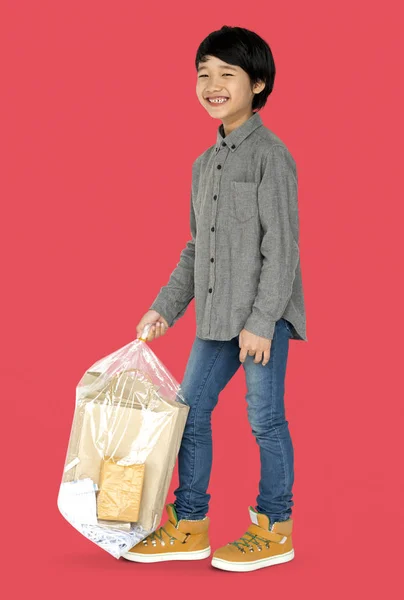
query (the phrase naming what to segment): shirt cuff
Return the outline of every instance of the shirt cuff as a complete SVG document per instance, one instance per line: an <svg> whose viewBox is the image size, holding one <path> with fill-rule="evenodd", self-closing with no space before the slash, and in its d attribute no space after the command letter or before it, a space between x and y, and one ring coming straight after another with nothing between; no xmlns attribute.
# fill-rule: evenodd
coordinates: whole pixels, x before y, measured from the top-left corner
<svg viewBox="0 0 404 600"><path fill-rule="evenodd" d="M173 302L173 299L165 297L163 289L157 296L149 308L149 310L156 310L167 322L169 327L171 327L184 315L189 304L193 297L193 291L190 291L188 297L185 301L179 302Z"/></svg>
<svg viewBox="0 0 404 600"><path fill-rule="evenodd" d="M245 321L244 329L254 334L267 339L273 339L274 332L276 321L266 318L265 319L261 316L258 315L253 311L249 316L246 322Z"/></svg>
<svg viewBox="0 0 404 600"><path fill-rule="evenodd" d="M173 312L169 310L168 306L164 301L160 300L158 301L156 300L149 308L149 310L154 310L158 312L167 322L170 328L172 326L173 322L175 316Z"/></svg>

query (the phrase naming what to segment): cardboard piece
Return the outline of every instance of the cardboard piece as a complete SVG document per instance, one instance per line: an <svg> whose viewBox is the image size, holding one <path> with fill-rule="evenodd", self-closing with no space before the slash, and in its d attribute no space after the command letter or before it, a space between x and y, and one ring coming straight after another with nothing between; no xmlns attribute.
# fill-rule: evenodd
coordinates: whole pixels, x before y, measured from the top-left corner
<svg viewBox="0 0 404 600"><path fill-rule="evenodd" d="M143 482L138 517L135 522L147 530L154 530L160 522L187 418L189 410L189 405L162 397L156 388L144 378L122 376L112 390L105 382L97 388L97 379L101 380L100 373L88 371L77 386L80 394L75 410L65 464L70 466L63 476L63 481L72 481L89 477L100 487L102 466L107 457L113 461L128 465L144 463ZM100 505L104 506L105 498Z"/></svg>
<svg viewBox="0 0 404 600"><path fill-rule="evenodd" d="M144 479L145 463L137 463L126 465L122 465L109 457L102 460L99 487L99 492L97 498L97 515L99 519L136 522L138 519Z"/></svg>

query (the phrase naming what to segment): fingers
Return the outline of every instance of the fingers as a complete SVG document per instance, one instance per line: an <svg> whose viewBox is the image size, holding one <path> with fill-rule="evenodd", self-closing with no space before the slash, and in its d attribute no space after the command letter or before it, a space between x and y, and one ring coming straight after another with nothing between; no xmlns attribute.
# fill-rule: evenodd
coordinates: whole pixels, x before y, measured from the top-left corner
<svg viewBox="0 0 404 600"><path fill-rule="evenodd" d="M151 341L160 337L166 333L167 329L164 323L157 321L157 322L151 325L147 338L147 341Z"/></svg>
<svg viewBox="0 0 404 600"><path fill-rule="evenodd" d="M269 349L265 351L264 352L264 356L263 361L262 363L264 367L269 361L270 357L270 351Z"/></svg>
<svg viewBox="0 0 404 600"><path fill-rule="evenodd" d="M155 325L155 338L160 337L166 333L167 329L167 328L165 325L165 323L158 321Z"/></svg>
<svg viewBox="0 0 404 600"><path fill-rule="evenodd" d="M262 360L262 351L257 351L255 354L254 363L260 363Z"/></svg>
<svg viewBox="0 0 404 600"><path fill-rule="evenodd" d="M248 349L242 348L239 354L239 358L241 363L244 363L245 359L247 355L247 350Z"/></svg>
<svg viewBox="0 0 404 600"><path fill-rule="evenodd" d="M254 356L254 363L257 364L261 363L264 367L269 361L270 357L270 349L263 351L265 352L259 351L254 352L242 347L239 356L240 362L244 363L246 356Z"/></svg>

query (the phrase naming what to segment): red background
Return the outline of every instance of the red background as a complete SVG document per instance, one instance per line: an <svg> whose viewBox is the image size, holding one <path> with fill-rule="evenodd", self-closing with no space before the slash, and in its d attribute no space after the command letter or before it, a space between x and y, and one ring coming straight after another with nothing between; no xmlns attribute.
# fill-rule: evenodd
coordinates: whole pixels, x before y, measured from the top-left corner
<svg viewBox="0 0 404 600"><path fill-rule="evenodd" d="M2 544L13 599L40 593L42 598L180 597L214 595L330 598L397 597L402 551L402 346L402 120L403 90L400 4L396 2L260 2L250 5L227 1L198 4L85 1L39 1L1 2L2 192L2 327L1 372L3 440ZM264 123L286 142L298 165L302 267L307 314L308 343L291 341L286 388L286 410L295 449L294 526L295 561L242 575L211 568L209 559L193 563L172 562L147 566L114 559L77 533L59 514L56 503L73 413L76 384L90 364L136 338L135 326L171 273L189 236L189 198L192 161L215 141L219 121L211 119L196 99L195 53L204 36L225 24L253 29L270 43L278 67L274 91L261 115ZM259 454L247 420L244 376L241 368L222 394L213 416L214 461L210 489L211 544L214 549L240 536L249 527L248 504L254 504L258 492ZM180 382L195 333L194 301L183 318L151 347ZM177 480L177 466L167 500L172 502Z"/></svg>

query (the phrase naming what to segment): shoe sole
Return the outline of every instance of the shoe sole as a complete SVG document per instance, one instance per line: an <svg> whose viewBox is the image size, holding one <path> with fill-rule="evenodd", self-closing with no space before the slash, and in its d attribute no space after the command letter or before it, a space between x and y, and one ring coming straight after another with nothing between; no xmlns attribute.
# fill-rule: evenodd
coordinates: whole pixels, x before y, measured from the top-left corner
<svg viewBox="0 0 404 600"><path fill-rule="evenodd" d="M209 557L211 553L211 546L202 550L195 551L173 552L160 553L149 555L139 553L129 552L124 553L122 557L131 561L147 563L159 562L171 560L200 560Z"/></svg>
<svg viewBox="0 0 404 600"><path fill-rule="evenodd" d="M214 567L224 570L240 572L244 572L254 570L265 567L287 562L294 558L294 548L292 550L284 554L271 557L267 559L261 559L245 563L228 561L220 558L213 557L211 563Z"/></svg>

